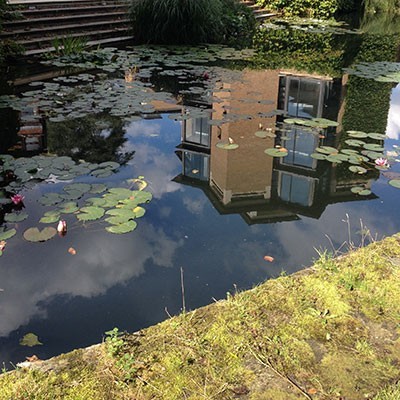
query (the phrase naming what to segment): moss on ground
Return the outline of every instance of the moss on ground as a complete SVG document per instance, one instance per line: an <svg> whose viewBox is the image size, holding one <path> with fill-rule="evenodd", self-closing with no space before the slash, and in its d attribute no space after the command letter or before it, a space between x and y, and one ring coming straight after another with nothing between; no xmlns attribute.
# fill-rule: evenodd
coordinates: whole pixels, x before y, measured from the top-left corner
<svg viewBox="0 0 400 400"><path fill-rule="evenodd" d="M0 399L133 399L137 400L154 399L172 400L179 399L244 399L248 400L335 399L364 399L387 400L400 399L399 371L400 353L400 236L395 236L335 259L324 253L313 267L301 273L268 281L252 290L228 296L227 300L170 319L137 334L119 336L117 332L89 355L87 351L77 351L57 358L49 364L43 363L47 370L22 369L0 376Z"/></svg>

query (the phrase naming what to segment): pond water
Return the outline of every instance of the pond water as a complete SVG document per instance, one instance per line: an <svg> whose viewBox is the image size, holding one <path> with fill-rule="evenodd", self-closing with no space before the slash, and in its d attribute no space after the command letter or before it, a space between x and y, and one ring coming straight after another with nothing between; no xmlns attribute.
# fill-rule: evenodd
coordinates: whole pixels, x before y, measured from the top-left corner
<svg viewBox="0 0 400 400"><path fill-rule="evenodd" d="M185 309L191 310L284 273L292 273L310 265L321 250L344 251L350 241L354 245L400 231L399 197L400 69L397 58L399 38L394 35L368 35L325 28L309 33L301 26L291 30L274 28L263 33L270 46L259 45L259 52L241 51L214 46L197 48L155 48L110 49L78 61L65 59L30 68L22 74L6 77L14 82L0 99L2 127L0 147L2 165L0 240L6 241L0 261L0 360L7 368L33 354L43 358L102 341L104 332L115 327L132 332L158 322ZM54 235L54 229L39 237L28 228L56 227L59 219L67 221L67 235ZM104 219L122 206L135 214L135 228L131 215L111 224ZM34 333L42 344L30 348L19 343L27 333ZM116 234L105 230L113 226L123 230L128 223L127 233ZM25 198L17 205L9 199L17 193Z"/></svg>

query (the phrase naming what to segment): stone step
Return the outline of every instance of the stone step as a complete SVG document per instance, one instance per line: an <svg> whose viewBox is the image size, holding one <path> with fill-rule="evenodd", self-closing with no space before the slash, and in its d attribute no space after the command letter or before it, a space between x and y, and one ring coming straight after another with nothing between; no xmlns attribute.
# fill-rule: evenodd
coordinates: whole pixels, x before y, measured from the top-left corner
<svg viewBox="0 0 400 400"><path fill-rule="evenodd" d="M23 39L28 37L31 38L35 38L43 36L47 36L56 32L58 36L70 36L70 34L77 31L82 32L88 30L92 30L97 27L101 28L108 27L108 28L115 27L119 27L123 26L124 28L129 29L129 19L118 19L120 20L106 21L100 21L85 23L84 25L80 24L69 24L44 27L31 28L25 29L17 29L8 31L4 31L0 34L0 38L8 38L12 39L21 44Z"/></svg>
<svg viewBox="0 0 400 400"><path fill-rule="evenodd" d="M85 22L88 20L108 20L118 18L126 18L126 12L112 12L114 13L101 14L103 13L87 14L82 14L71 16L58 16L39 18L31 18L20 20L5 22L3 24L3 29L6 30L11 29L17 27L37 25L46 26L46 25L55 26L53 25L59 26L64 23L69 23L74 20Z"/></svg>
<svg viewBox="0 0 400 400"><path fill-rule="evenodd" d="M129 42L133 40L133 36L117 36L115 37L107 38L88 41L87 44L88 47L100 46L105 45L118 43ZM27 50L25 53L25 56L31 56L38 55L55 51L55 47L49 46L51 47L47 47L36 49Z"/></svg>
<svg viewBox="0 0 400 400"><path fill-rule="evenodd" d="M82 37L90 42L107 43L117 43L119 38L130 37L129 33L128 2L124 0L70 0L66 1L28 0L9 0L10 4L22 14L23 19L3 23L3 30L0 36L0 40L11 39L24 46L27 54L38 54L52 47L52 42L57 38L67 37L76 38Z"/></svg>
<svg viewBox="0 0 400 400"><path fill-rule="evenodd" d="M58 8L49 8L47 4L45 8L30 8L19 11L26 18L30 18L51 16L58 15L68 15L78 13L100 13L104 12L121 10L126 12L128 8L126 4L122 3L120 4L109 4L103 5L99 4L91 5L82 5L78 7L65 6L61 6Z"/></svg>
<svg viewBox="0 0 400 400"><path fill-rule="evenodd" d="M77 38L81 37L90 40L95 40L95 38L104 38L104 36L112 37L117 36L121 36L121 34L127 32L126 28L116 28L114 29L108 29L98 30L83 32L69 34L67 38ZM51 46L52 42L56 39L61 37L58 35L51 35L43 37L23 39L16 42L24 46L27 50L35 48L42 47L42 45Z"/></svg>

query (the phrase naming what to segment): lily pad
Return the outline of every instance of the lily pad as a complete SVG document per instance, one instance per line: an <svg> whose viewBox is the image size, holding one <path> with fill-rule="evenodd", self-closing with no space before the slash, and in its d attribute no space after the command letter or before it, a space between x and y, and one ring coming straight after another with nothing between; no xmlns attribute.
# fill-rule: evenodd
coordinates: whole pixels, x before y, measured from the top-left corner
<svg viewBox="0 0 400 400"><path fill-rule="evenodd" d="M260 138L267 138L267 137L271 138L275 138L276 136L276 134L272 132L266 131L257 131L256 133L255 131L255 136L259 137Z"/></svg>
<svg viewBox="0 0 400 400"><path fill-rule="evenodd" d="M79 208L76 202L68 202L63 204L62 204L59 209L60 213L67 214L73 213L79 210Z"/></svg>
<svg viewBox="0 0 400 400"><path fill-rule="evenodd" d="M137 223L135 221L131 220L121 224L110 226L105 228L108 232L116 234L124 234L132 231L137 227Z"/></svg>
<svg viewBox="0 0 400 400"><path fill-rule="evenodd" d="M368 137L376 140L383 140L387 138L387 136L383 134L377 133L368 133Z"/></svg>
<svg viewBox="0 0 400 400"><path fill-rule="evenodd" d="M332 154L338 153L338 150L336 148L328 146L319 146L321 147L317 147L315 150L320 153L329 155Z"/></svg>
<svg viewBox="0 0 400 400"><path fill-rule="evenodd" d="M364 190L365 190L365 188L360 186L355 186L357 187L353 187L350 189L352 193L358 194L359 193Z"/></svg>
<svg viewBox="0 0 400 400"><path fill-rule="evenodd" d="M359 139L366 138L368 137L368 134L364 132L360 131L346 131L348 132L348 136Z"/></svg>
<svg viewBox="0 0 400 400"><path fill-rule="evenodd" d="M288 155L288 151L286 149L280 148L269 148L265 150L264 149L264 153L272 157L284 157Z"/></svg>
<svg viewBox="0 0 400 400"><path fill-rule="evenodd" d="M4 240L4 241L9 239L13 237L17 232L16 229L10 229L8 230L0 230L0 241Z"/></svg>
<svg viewBox="0 0 400 400"><path fill-rule="evenodd" d="M42 242L46 241L50 239L56 235L57 231L54 227L48 227L44 228L41 232L37 227L33 227L26 230L23 235L26 240L32 242Z"/></svg>
<svg viewBox="0 0 400 400"><path fill-rule="evenodd" d="M216 145L216 147L226 150L233 150L238 148L239 146L239 145L235 143L223 142L218 142Z"/></svg>
<svg viewBox="0 0 400 400"><path fill-rule="evenodd" d="M367 189L365 189L363 190L359 192L358 191L358 195L364 196L368 196L372 194L371 190Z"/></svg>
<svg viewBox="0 0 400 400"><path fill-rule="evenodd" d="M349 140L345 140L345 143L349 145L349 146L358 147L364 146L366 143L364 141L355 139L347 139Z"/></svg>
<svg viewBox="0 0 400 400"><path fill-rule="evenodd" d="M358 151L353 149L341 149L340 152L347 155L351 155L358 154Z"/></svg>
<svg viewBox="0 0 400 400"><path fill-rule="evenodd" d="M107 186L103 184L92 184L91 186L90 193L95 194L99 194L105 192L107 188Z"/></svg>
<svg viewBox="0 0 400 400"><path fill-rule="evenodd" d="M50 206L55 205L62 202L63 200L63 199L59 194L55 193L48 193L44 195L38 200L42 205L46 206Z"/></svg>
<svg viewBox="0 0 400 400"><path fill-rule="evenodd" d="M394 186L392 187L399 188L400 190L400 179L392 179L388 181L389 185Z"/></svg>
<svg viewBox="0 0 400 400"><path fill-rule="evenodd" d="M376 152L382 152L384 151L384 147L380 146L379 144L374 144L368 143L363 145L366 150L368 150Z"/></svg>
<svg viewBox="0 0 400 400"><path fill-rule="evenodd" d="M14 213L6 214L4 218L4 219L6 222L17 223L22 221L28 218L28 214L24 212L20 212L22 213Z"/></svg>
<svg viewBox="0 0 400 400"><path fill-rule="evenodd" d="M92 206L101 207L106 206L106 200L103 198L92 197L87 199L86 198L86 203L90 204Z"/></svg>
<svg viewBox="0 0 400 400"><path fill-rule="evenodd" d="M309 156L312 158L318 160L326 160L327 156L327 155L319 153L313 153Z"/></svg>
<svg viewBox="0 0 400 400"><path fill-rule="evenodd" d="M367 173L368 170L366 168L359 166L353 165L349 167L349 170L352 172L359 174L363 174Z"/></svg>
<svg viewBox="0 0 400 400"><path fill-rule="evenodd" d="M86 193L90 191L91 190L91 186L90 184L82 183L74 183L67 185L64 187L64 191L69 192L73 192L78 191L84 193Z"/></svg>
<svg viewBox="0 0 400 400"><path fill-rule="evenodd" d="M103 208L94 206L90 206L88 207L82 207L80 210L81 213L77 215L77 218L81 221L90 221L99 219L104 216L105 211Z"/></svg>

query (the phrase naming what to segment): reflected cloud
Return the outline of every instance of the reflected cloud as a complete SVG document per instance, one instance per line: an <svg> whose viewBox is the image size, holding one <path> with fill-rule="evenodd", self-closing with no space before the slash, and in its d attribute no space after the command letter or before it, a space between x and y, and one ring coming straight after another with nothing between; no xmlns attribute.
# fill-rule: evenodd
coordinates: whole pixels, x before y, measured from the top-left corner
<svg viewBox="0 0 400 400"><path fill-rule="evenodd" d="M77 252L77 256L70 256L65 252L69 245L66 238L56 242L53 248L36 246L23 253L16 253L12 259L12 264L0 270L0 279L4 291L0 293L0 312L2 316L0 323L0 336L7 336L10 332L27 323L34 316L45 317L46 311L41 305L55 296L61 295L90 297L102 294L117 284L121 284L144 273L146 263L150 261L159 267L172 267L175 251L183 245L183 240L177 241L168 237L162 229L158 229L153 226L142 223L135 236L129 235L114 238L103 232L98 234L96 240L93 240L93 234L85 236L85 232L78 236L73 238L73 244Z"/></svg>
<svg viewBox="0 0 400 400"><path fill-rule="evenodd" d="M138 121L136 121L129 124L126 129L126 135L127 137L136 138L136 137L159 136L161 131L161 124L157 123L149 124L148 121L142 120Z"/></svg>
<svg viewBox="0 0 400 400"><path fill-rule="evenodd" d="M195 214L199 214L203 213L204 208L208 202L208 199L203 195L197 198L198 199L187 197L189 196L184 196L182 200L183 204L190 213Z"/></svg>
<svg viewBox="0 0 400 400"><path fill-rule="evenodd" d="M389 109L387 125L386 130L386 134L389 138L393 139L398 140L400 139L400 83L392 90L390 102L390 109Z"/></svg>

